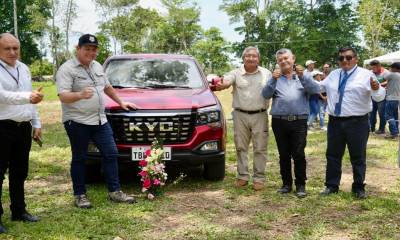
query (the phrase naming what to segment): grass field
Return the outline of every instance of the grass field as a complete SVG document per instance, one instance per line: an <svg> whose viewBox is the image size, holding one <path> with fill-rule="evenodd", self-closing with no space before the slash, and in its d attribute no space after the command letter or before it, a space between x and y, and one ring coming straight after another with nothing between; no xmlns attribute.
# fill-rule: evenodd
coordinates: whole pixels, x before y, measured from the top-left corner
<svg viewBox="0 0 400 240"><path fill-rule="evenodd" d="M45 83L46 101L39 105L41 115L44 126L44 147L32 146L29 178L26 184L26 198L29 210L43 219L38 223L30 224L10 221L8 183L3 186L3 206L5 210L3 222L10 232L0 236L0 239L227 239L384 239L400 239L400 193L399 170L397 166L397 142L385 140L381 137L371 136L368 145L367 190L370 196L365 200L355 200L350 192L352 175L348 154L345 155L341 190L339 194L323 198L318 194L323 188L325 169L325 161L326 137L324 132L309 133L306 151L308 163L308 198L298 199L292 194L282 196L276 193L276 189L281 185L278 162L278 156L272 130L269 139L269 159L267 165L267 181L265 190L255 193L250 186L240 189L233 187L235 181L236 165L234 146L232 139L232 123L228 120L227 175L224 181L218 182L205 181L195 172L177 184L169 184L164 195L153 201L146 200L140 192L140 184L134 174L123 185L123 190L138 197L139 202L134 205L113 204L106 199L107 189L103 183L88 185L88 195L94 205L93 209L81 210L74 207L69 173L70 153L68 141L60 121L60 105L56 99L54 85ZM217 93L223 103L228 115L230 110L230 90Z"/></svg>

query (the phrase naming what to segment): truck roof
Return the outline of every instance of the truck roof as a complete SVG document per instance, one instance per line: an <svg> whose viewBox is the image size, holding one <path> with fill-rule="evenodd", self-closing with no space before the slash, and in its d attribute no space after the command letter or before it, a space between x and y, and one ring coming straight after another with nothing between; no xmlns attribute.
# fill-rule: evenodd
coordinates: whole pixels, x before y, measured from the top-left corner
<svg viewBox="0 0 400 240"><path fill-rule="evenodd" d="M144 53L141 53L137 54L128 54L116 55L109 58L108 60L125 59L154 59L152 58L159 59L194 59L192 56L180 54L152 54Z"/></svg>

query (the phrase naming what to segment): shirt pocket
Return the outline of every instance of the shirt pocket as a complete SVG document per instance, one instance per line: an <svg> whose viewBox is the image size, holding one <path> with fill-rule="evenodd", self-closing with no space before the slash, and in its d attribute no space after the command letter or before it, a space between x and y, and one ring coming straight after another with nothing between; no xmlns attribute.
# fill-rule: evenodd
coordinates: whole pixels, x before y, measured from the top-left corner
<svg viewBox="0 0 400 240"><path fill-rule="evenodd" d="M236 80L236 86L241 89L245 89L249 87L249 82L247 80L240 78Z"/></svg>
<svg viewBox="0 0 400 240"><path fill-rule="evenodd" d="M92 87L94 86L93 83L89 77L82 74L82 73L78 73L74 75L73 80L72 91L80 91L85 88L88 87Z"/></svg>
<svg viewBox="0 0 400 240"><path fill-rule="evenodd" d="M97 71L99 72L95 72L94 75L94 77L96 82L96 86L100 86L104 87L106 85L106 81L105 74L104 72Z"/></svg>

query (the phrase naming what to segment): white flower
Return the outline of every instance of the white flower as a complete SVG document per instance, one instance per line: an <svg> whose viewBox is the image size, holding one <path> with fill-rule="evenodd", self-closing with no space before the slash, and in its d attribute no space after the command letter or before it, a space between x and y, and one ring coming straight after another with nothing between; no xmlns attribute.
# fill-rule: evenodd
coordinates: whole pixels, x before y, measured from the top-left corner
<svg viewBox="0 0 400 240"><path fill-rule="evenodd" d="M142 190L143 193L147 191L147 189L143 187Z"/></svg>
<svg viewBox="0 0 400 240"><path fill-rule="evenodd" d="M153 200L155 197L153 194L149 193L148 193L147 197L149 200Z"/></svg>

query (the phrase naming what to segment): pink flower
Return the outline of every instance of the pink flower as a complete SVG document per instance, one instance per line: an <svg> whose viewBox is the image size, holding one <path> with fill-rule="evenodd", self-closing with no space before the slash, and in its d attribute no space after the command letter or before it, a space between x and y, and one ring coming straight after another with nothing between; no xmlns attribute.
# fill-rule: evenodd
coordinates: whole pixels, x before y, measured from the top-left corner
<svg viewBox="0 0 400 240"><path fill-rule="evenodd" d="M151 149L147 149L145 153L145 155L146 157L151 155Z"/></svg>
<svg viewBox="0 0 400 240"><path fill-rule="evenodd" d="M160 184L161 183L159 179L155 179L154 181L153 179L153 184L156 186Z"/></svg>
<svg viewBox="0 0 400 240"><path fill-rule="evenodd" d="M146 177L148 174L148 172L146 171L143 171L139 172L139 175L142 177Z"/></svg>
<svg viewBox="0 0 400 240"><path fill-rule="evenodd" d="M151 180L149 179L145 179L143 182L143 187L147 189L151 187Z"/></svg>
<svg viewBox="0 0 400 240"><path fill-rule="evenodd" d="M147 166L147 161L146 160L142 160L140 161L139 162L139 166L143 167Z"/></svg>

